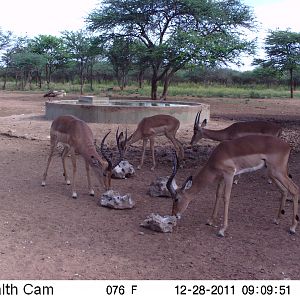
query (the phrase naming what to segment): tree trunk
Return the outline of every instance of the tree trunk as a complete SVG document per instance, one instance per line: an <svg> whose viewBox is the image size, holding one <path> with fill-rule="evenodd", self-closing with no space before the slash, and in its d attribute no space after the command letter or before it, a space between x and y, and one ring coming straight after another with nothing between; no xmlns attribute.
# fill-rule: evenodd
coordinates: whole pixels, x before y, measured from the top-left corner
<svg viewBox="0 0 300 300"><path fill-rule="evenodd" d="M7 77L7 68L5 68L4 78L3 87L2 85L2 90L5 90L6 89Z"/></svg>
<svg viewBox="0 0 300 300"><path fill-rule="evenodd" d="M152 78L151 87L151 99L153 100L157 100L157 90L158 86L156 78Z"/></svg>
<svg viewBox="0 0 300 300"><path fill-rule="evenodd" d="M83 81L84 83L83 76L83 62L81 59L80 64L80 94L83 95Z"/></svg>
<svg viewBox="0 0 300 300"><path fill-rule="evenodd" d="M90 88L92 92L93 90L93 63L91 63L90 70Z"/></svg>
<svg viewBox="0 0 300 300"><path fill-rule="evenodd" d="M32 90L32 73L30 70L28 73L28 77L29 89Z"/></svg>
<svg viewBox="0 0 300 300"><path fill-rule="evenodd" d="M151 99L153 100L157 100L157 96L158 82L158 72L156 66L152 66L153 74L152 72L151 89Z"/></svg>
<svg viewBox="0 0 300 300"><path fill-rule="evenodd" d="M294 82L293 77L293 70L291 67L290 72L290 97L293 98L294 92L294 85L293 80Z"/></svg>
<svg viewBox="0 0 300 300"><path fill-rule="evenodd" d="M42 76L40 72L38 72L38 83L40 90L42 87Z"/></svg>
<svg viewBox="0 0 300 300"><path fill-rule="evenodd" d="M127 81L127 76L128 74L127 73L129 72L123 71L122 74L122 90L124 90L126 88L128 80Z"/></svg>
<svg viewBox="0 0 300 300"><path fill-rule="evenodd" d="M142 88L144 75L144 70L140 70L138 74L138 83L140 90Z"/></svg>
<svg viewBox="0 0 300 300"><path fill-rule="evenodd" d="M167 73L164 79L164 83L163 90L162 94L160 98L162 100L166 100L169 86L170 82L172 77L175 72L172 72L168 74Z"/></svg>
<svg viewBox="0 0 300 300"><path fill-rule="evenodd" d="M49 74L49 66L47 63L45 67L45 73L47 74L45 74L47 86L47 89L50 89L50 85Z"/></svg>
<svg viewBox="0 0 300 300"><path fill-rule="evenodd" d="M15 77L15 88L18 89L18 75L16 72Z"/></svg>

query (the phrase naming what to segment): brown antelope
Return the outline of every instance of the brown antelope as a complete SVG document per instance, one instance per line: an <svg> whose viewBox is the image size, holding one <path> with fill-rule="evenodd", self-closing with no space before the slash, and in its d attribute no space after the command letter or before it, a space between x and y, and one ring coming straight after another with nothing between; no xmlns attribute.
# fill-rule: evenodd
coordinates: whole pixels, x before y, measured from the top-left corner
<svg viewBox="0 0 300 300"><path fill-rule="evenodd" d="M159 114L150 117L146 117L140 121L135 131L128 139L126 143L128 147L129 146L138 141L142 139L143 141L143 149L141 161L137 168L139 169L143 166L146 146L149 139L150 141L150 147L152 155L153 165L150 170L155 170L156 164L154 150L154 142L155 136L165 135L173 144L180 159L184 159L184 150L180 142L175 137L177 131L180 125L180 121L174 117L169 115Z"/></svg>
<svg viewBox="0 0 300 300"><path fill-rule="evenodd" d="M237 122L224 129L218 130L214 130L206 129L207 122L206 118L202 123L200 127L199 125L201 112L198 112L195 119L194 126L194 132L191 141L191 145L195 145L200 139L205 138L211 139L217 141L221 141L230 140L238 138L249 135L269 135L279 137L283 129L278 125L271 122L261 121L257 121Z"/></svg>
<svg viewBox="0 0 300 300"><path fill-rule="evenodd" d="M101 153L104 159L97 152L95 145L92 131L88 125L83 121L71 115L69 116L58 116L53 122L50 129L50 152L47 163L46 169L43 175L42 186L45 186L45 183L49 166L56 146L59 143L63 144L64 148L62 154L63 175L67 184L70 185L70 181L67 173L65 159L68 153L70 153L73 169L72 192L72 197L77 199L77 194L75 190L75 180L77 168L76 167L76 153L80 154L84 159L86 168L89 194L94 197L94 191L91 186L90 165L99 180L101 185L103 184L106 190L110 189L111 183L111 175L113 167L110 159L105 153L103 149L105 140L110 132L105 135L101 143ZM117 136L117 143L120 151L119 143L120 137Z"/></svg>
<svg viewBox="0 0 300 300"><path fill-rule="evenodd" d="M206 129L207 121L205 118L199 127L200 117L201 111L197 113L194 124L194 132L191 141L191 145L196 144L200 139L205 138L211 139L217 141L221 141L230 140L238 138L249 135L267 135L279 137L281 135L282 129L280 126L271 122L263 121L253 121L237 122L224 129L218 130L214 130ZM239 176L237 176L238 178L233 181L237 185ZM272 183L270 179L268 179L268 183Z"/></svg>
<svg viewBox="0 0 300 300"><path fill-rule="evenodd" d="M218 186L216 193L216 199L212 216L206 224L213 226L216 222L219 204L222 198L224 202L224 211L223 224L217 235L223 237L228 225L228 211L233 179L236 174L240 174L257 170L265 167L269 175L278 186L282 194L280 208L274 221L277 225L280 217L283 213L288 192L292 195L293 203L293 210L292 225L290 228L290 233L294 233L299 220L298 213L298 196L299 191L297 185L289 178L288 171L288 161L290 152L290 148L288 144L276 137L271 136L251 135L232 140L226 141L219 144L212 153L203 168L199 169L195 175L188 178L181 188L175 190L173 180L176 174L178 167L177 157L174 161L173 172L168 181L167 186L173 199L173 205L172 214L180 218L181 214L185 211L190 201L198 195L203 188L217 180Z"/></svg>

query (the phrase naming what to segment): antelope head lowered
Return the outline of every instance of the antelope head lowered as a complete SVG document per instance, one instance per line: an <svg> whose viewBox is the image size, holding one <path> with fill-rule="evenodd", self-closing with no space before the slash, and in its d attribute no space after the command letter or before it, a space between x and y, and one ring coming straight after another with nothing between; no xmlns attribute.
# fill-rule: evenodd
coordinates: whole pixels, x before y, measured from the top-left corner
<svg viewBox="0 0 300 300"><path fill-rule="evenodd" d="M266 168L268 175L278 187L281 192L281 198L280 205L277 216L274 221L277 225L284 211L287 196L289 192L293 200L293 205L292 224L289 231L294 234L299 220L298 207L299 190L297 186L288 175L288 161L290 153L290 149L289 145L280 139L273 136L250 135L239 138L222 142L215 148L204 166L197 171L195 175L188 177L180 189L174 189L173 181L178 169L178 160L175 154L173 165L173 171L167 183L167 187L173 199L172 215L180 217L187 207L190 201L197 197L200 192L207 186L217 180L218 185L215 204L212 216L206 224L214 226L217 219L218 208L222 199L224 203L224 211L223 224L217 235L223 236L228 226L228 214L230 198L234 175L255 171L262 168Z"/></svg>
<svg viewBox="0 0 300 300"><path fill-rule="evenodd" d="M104 149L105 140L110 132L105 135L102 140L100 149L98 154L95 145L92 131L90 128L85 122L71 115L59 116L53 121L50 130L50 151L45 171L43 175L42 186L45 186L45 184L49 166L55 149L58 143L61 143L64 147L62 154L63 173L67 185L71 184L67 172L65 159L69 153L70 155L73 168L72 193L72 198L77 198L77 193L75 190L75 180L77 171L76 154L78 154L82 156L85 162L89 192L90 195L94 196L94 191L91 186L90 167L91 167L102 186L103 185L106 191L111 188L111 177L113 166L112 161L105 152ZM118 148L120 151L119 143L122 133L119 136L117 132L118 139L117 137ZM120 157L123 155L120 152Z"/></svg>

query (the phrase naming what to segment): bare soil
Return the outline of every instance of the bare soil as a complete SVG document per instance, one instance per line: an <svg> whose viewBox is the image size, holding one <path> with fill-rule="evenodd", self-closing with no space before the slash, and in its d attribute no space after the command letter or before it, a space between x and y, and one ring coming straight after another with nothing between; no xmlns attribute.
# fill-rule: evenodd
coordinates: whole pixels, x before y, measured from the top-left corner
<svg viewBox="0 0 300 300"><path fill-rule="evenodd" d="M44 170L49 149L49 130L51 122L44 119L44 99L41 94L0 92L0 234L0 279L285 279L300 279L300 241L299 234L289 236L288 231L292 216L292 202L287 203L286 214L279 225L274 225L272 221L279 207L279 192L274 184L269 184L260 171L243 175L238 184L233 186L229 214L229 227L224 238L216 237L217 229L204 225L212 211L216 185L209 186L193 200L173 233L158 233L140 227L140 223L151 213L170 214L172 202L169 198L151 198L147 193L149 185L156 177L170 174L172 166L170 152L173 145L164 137L158 139L156 150L158 165L156 171L150 171L151 161L148 151L144 168L136 171L136 176L126 180L113 180L113 188L123 194L130 193L137 203L134 209L120 211L99 207L97 203L104 189L94 180L97 195L93 198L88 195L84 164L78 159L78 178L77 182L78 200L71 199L70 186L66 186L63 179L61 161L58 154L51 164L46 187L41 187L41 177ZM237 120L266 119L280 123L284 128L283 138L291 144L293 150L290 159L290 171L295 182L300 186L300 137L300 104L299 100L277 99L252 100L238 99L197 99L211 105L211 117L210 128L222 128ZM217 143L206 139L191 149L189 142L192 135L192 126L180 126L178 137L185 146L185 166L178 171L178 180L182 181L202 166ZM89 124L98 140L110 129L116 130L117 125ZM127 157L134 166L138 164L141 153L141 143L137 143L128 153ZM111 134L108 146L115 152L115 143ZM135 126L128 126L129 133ZM220 210L220 224L223 219Z"/></svg>

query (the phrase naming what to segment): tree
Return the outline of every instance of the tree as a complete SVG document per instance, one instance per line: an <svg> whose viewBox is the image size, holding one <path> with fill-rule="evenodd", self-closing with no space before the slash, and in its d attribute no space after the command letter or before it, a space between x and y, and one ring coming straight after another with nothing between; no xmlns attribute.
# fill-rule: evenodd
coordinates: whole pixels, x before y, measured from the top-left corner
<svg viewBox="0 0 300 300"><path fill-rule="evenodd" d="M10 47L11 49L11 44L13 41L13 36L11 32L3 32L0 27L0 53L2 53L2 57L0 59L0 63L4 65L4 82L2 88L4 90L6 86L7 76L8 69L7 60L8 59L7 55L9 52Z"/></svg>
<svg viewBox="0 0 300 300"><path fill-rule="evenodd" d="M24 90L27 84L28 82L31 90L32 77L34 72L39 73L44 67L46 63L46 59L43 55L27 51L23 51L23 52L13 54L12 57L12 64L19 73L21 80L21 89Z"/></svg>
<svg viewBox="0 0 300 300"><path fill-rule="evenodd" d="M8 47L12 40L12 33L10 31L6 32L2 31L0 27L0 51L6 48L7 47Z"/></svg>
<svg viewBox="0 0 300 300"><path fill-rule="evenodd" d="M112 44L107 51L107 56L109 60L112 65L118 81L119 86L122 90L126 87L128 79L128 75L129 71L133 64L133 58L134 54L131 40L126 39L122 37L119 37L114 40Z"/></svg>
<svg viewBox="0 0 300 300"><path fill-rule="evenodd" d="M62 39L54 36L48 35L40 35L35 38L30 42L29 46L32 52L38 54L43 55L47 61L45 65L45 76L48 88L49 88L51 81L51 77L54 72L66 62L66 58L67 56L66 52ZM40 81L40 87L41 85L41 79Z"/></svg>
<svg viewBox="0 0 300 300"><path fill-rule="evenodd" d="M289 30L281 31L283 30L278 30L274 31L270 31L268 35L265 40L265 45L266 59L255 59L254 64L262 66L264 68L271 68L282 72L287 71L289 72L290 92L290 97L293 98L294 90L294 71L299 67L300 63L300 33L292 32Z"/></svg>
<svg viewBox="0 0 300 300"><path fill-rule="evenodd" d="M3 64L4 64L4 82L2 88L4 91L6 87L6 86L8 70L12 70L15 74L16 81L17 83L19 70L14 62L14 57L16 54L20 54L26 51L27 47L28 47L29 39L26 37L17 37L11 36L11 41L8 45L7 43L1 59Z"/></svg>
<svg viewBox="0 0 300 300"><path fill-rule="evenodd" d="M76 32L70 31L64 31L62 37L64 42L66 46L71 59L76 60L79 64L80 82L81 90L81 94L83 94L84 77L87 71L88 63L91 63L94 58L101 53L102 50L101 47L98 47L99 39L90 36L85 30L80 30Z"/></svg>
<svg viewBox="0 0 300 300"><path fill-rule="evenodd" d="M141 1L135 0L104 0L100 8L92 10L87 19L88 29L99 32L102 38L110 40L120 36L140 41L145 47L144 54L152 67L151 92L151 99L157 99L158 82L164 79L164 90L162 98L166 97L167 89L172 76L180 69L192 61L201 64L216 64L217 62L236 61L237 55L243 51L250 52L253 48L253 44L243 39L243 29L251 29L254 25L254 18L250 9L238 0L221 0L217 1L207 0L145 0Z"/></svg>

